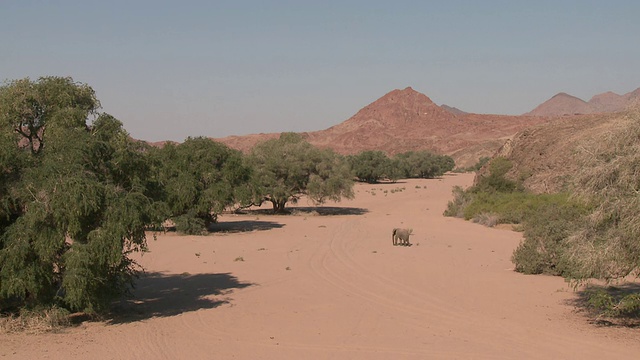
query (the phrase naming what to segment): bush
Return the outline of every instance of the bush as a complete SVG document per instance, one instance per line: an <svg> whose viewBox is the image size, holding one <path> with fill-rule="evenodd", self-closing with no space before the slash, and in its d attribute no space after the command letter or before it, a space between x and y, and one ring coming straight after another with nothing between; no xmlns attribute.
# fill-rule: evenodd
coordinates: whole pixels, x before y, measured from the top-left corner
<svg viewBox="0 0 640 360"><path fill-rule="evenodd" d="M473 194L465 190L459 186L454 186L452 190L453 195L454 199L448 202L448 206L444 213L444 216L463 218L464 216L464 210L473 199Z"/></svg>
<svg viewBox="0 0 640 360"><path fill-rule="evenodd" d="M573 201L567 193L555 194L510 193L471 193L471 199L463 210L463 216L467 221L483 213L493 213L499 216L499 223L523 224L530 218L534 218L539 215L544 216L543 212L547 206L578 206L577 202Z"/></svg>
<svg viewBox="0 0 640 360"><path fill-rule="evenodd" d="M507 178L506 175L512 167L512 163L508 159L500 157L492 159L489 165L488 174L480 176L476 184L472 189L473 192L487 192L491 193L496 192L521 192L525 190L521 182L515 181Z"/></svg>
<svg viewBox="0 0 640 360"><path fill-rule="evenodd" d="M637 286L629 286L628 284L619 286L602 286L590 285L584 290L580 294L583 301L579 304L585 307L598 317L605 317L615 321L618 320L623 320L626 325L638 325L636 320L640 320L640 295ZM628 321L636 319L635 323Z"/></svg>
<svg viewBox="0 0 640 360"><path fill-rule="evenodd" d="M502 158L496 158L489 164L489 173L479 179L475 186L466 191L459 187L453 189L454 199L450 201L444 215L462 217L489 226L494 226L501 223L521 224L524 231L524 240L514 252L512 259L517 271L529 274L547 273L557 275L567 275L575 271L575 267L569 258L567 239L577 227L578 220L587 213L588 207L570 197L568 193L552 194L535 194L524 192L521 184L505 177L512 166L511 162Z"/></svg>
<svg viewBox="0 0 640 360"><path fill-rule="evenodd" d="M536 205L533 211L529 211L523 222L524 234L524 239L512 255L512 260L516 267L516 271L528 274L537 274L544 273L554 275L568 275L573 271L573 265L568 258L568 238L577 227L579 221L587 211L587 207L580 205L565 195L564 201L561 195L545 196L547 200Z"/></svg>
<svg viewBox="0 0 640 360"><path fill-rule="evenodd" d="M192 214L186 214L184 215L178 216L172 219L175 225L176 231L183 234L190 235L201 235L205 233L207 229L206 225L204 220Z"/></svg>
<svg viewBox="0 0 640 360"><path fill-rule="evenodd" d="M472 220L475 224L476 223L489 227L493 227L496 226L499 222L499 215L498 215L494 213L481 213L473 218Z"/></svg>
<svg viewBox="0 0 640 360"><path fill-rule="evenodd" d="M67 327L71 324L69 311L65 309L54 306L49 308L38 310L28 310L24 309L17 315L8 315L0 318L0 333L12 333L23 332L31 334L35 334L54 331Z"/></svg>

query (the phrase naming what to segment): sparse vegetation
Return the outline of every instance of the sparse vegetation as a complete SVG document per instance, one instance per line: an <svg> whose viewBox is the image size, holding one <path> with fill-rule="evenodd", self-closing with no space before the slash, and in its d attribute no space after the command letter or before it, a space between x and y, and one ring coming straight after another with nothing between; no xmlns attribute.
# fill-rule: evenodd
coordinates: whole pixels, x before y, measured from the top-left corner
<svg viewBox="0 0 640 360"><path fill-rule="evenodd" d="M467 167L463 168L457 168L452 171L458 173L471 172L476 172L478 171L485 165L489 162L491 158L489 157L481 157L478 161L477 163L472 166Z"/></svg>
<svg viewBox="0 0 640 360"><path fill-rule="evenodd" d="M505 223L512 224L521 224L524 230L525 239L515 251L512 259L516 266L516 270L524 273L533 274L545 273L565 276L569 270L566 260L565 240L581 215L587 213L588 207L566 194L535 194L526 192L520 182L505 178L512 165L507 159L497 158L490 163L489 175L480 178L476 185L466 191L459 187L453 189L454 198L448 205L445 216L457 216L489 226Z"/></svg>
<svg viewBox="0 0 640 360"><path fill-rule="evenodd" d="M491 212L498 217L498 222L512 222L521 224L524 231L524 240L514 252L512 259L518 271L530 274L544 273L564 276L580 283L593 279L601 279L609 282L622 280L640 274L640 218L637 214L640 207L640 116L637 110L627 113L615 122L615 128L601 139L580 144L575 153L567 154L580 163L582 169L571 177L563 177L571 192L551 194L533 194L523 191L522 183L506 177L511 167L509 160L497 158L490 161L488 173L479 179L475 186L466 191L459 188L453 190L454 200L450 202L444 215L471 218L479 218ZM636 288L623 292L599 289L585 292L586 302L592 310L598 311L600 315L627 318L638 317L640 306L640 294ZM532 175L528 173L513 176L524 179Z"/></svg>
<svg viewBox="0 0 640 360"><path fill-rule="evenodd" d="M37 310L30 310L24 309L17 314L11 314L0 318L0 333L16 333L21 332L29 334L36 334L56 331L62 329L71 325L70 314L68 310L54 306L49 308Z"/></svg>
<svg viewBox="0 0 640 360"><path fill-rule="evenodd" d="M493 227L497 225L500 218L499 215L492 213L481 213L472 218L472 222L476 223L489 227Z"/></svg>

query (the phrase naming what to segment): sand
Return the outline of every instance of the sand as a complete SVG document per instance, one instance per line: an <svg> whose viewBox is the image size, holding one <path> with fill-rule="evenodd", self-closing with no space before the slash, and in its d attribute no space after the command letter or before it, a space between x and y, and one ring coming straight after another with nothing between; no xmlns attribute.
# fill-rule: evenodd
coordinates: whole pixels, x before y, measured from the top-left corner
<svg viewBox="0 0 640 360"><path fill-rule="evenodd" d="M221 216L217 231L205 236L181 236L170 232L149 240L149 252L137 258L146 270L135 291L136 298L121 304L124 316L108 322L85 322L60 333L33 335L22 334L0 335L0 357L15 359L439 359L628 359L640 357L640 332L636 329L595 326L572 305L578 294L560 277L528 276L514 272L510 257L523 235L442 216L454 185L470 186L473 174L458 174L432 180L404 180L394 184L357 184L356 199L328 204L316 212L304 199L295 206L300 208L296 215L276 216L261 212ZM391 231L395 227L413 228L412 247L392 246Z"/></svg>

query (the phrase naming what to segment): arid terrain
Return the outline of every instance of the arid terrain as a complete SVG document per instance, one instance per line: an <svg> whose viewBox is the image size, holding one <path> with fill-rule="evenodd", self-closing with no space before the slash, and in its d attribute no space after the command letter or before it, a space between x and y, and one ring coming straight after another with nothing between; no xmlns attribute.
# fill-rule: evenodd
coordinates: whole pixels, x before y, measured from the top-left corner
<svg viewBox="0 0 640 360"><path fill-rule="evenodd" d="M56 334L0 334L0 358L15 359L460 359L633 359L640 354L639 329L596 326L574 307L579 296L562 278L516 274L509 257L521 239L521 233L490 228L442 215L454 185L469 186L474 174L454 174L431 180L407 180L392 184L357 184L355 199L314 208L302 200L293 215L275 216L258 209L242 215L223 215L215 231L206 236L181 236L170 232L149 240L149 252L138 258L146 270L131 300L121 304L120 316L104 322L85 322ZM413 228L412 247L391 246L391 230L395 227Z"/></svg>

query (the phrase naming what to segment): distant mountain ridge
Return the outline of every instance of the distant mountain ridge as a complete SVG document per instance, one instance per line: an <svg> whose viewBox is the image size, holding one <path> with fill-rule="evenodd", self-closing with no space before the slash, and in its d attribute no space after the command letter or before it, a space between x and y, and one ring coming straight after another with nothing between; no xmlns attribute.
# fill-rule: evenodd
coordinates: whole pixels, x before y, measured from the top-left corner
<svg viewBox="0 0 640 360"><path fill-rule="evenodd" d="M604 113L621 112L640 101L640 88L631 92L621 95L615 93L611 91L595 95L587 102L574 96L562 92L555 95L553 97L539 105L535 109L523 115L530 116L559 116L585 114Z"/></svg>
<svg viewBox="0 0 640 360"><path fill-rule="evenodd" d="M343 122L324 130L301 133L311 144L325 148L330 148L341 154L355 154L365 150L380 150L390 155L408 151L429 150L437 153L450 155L456 160L457 166L471 166L482 156L491 156L511 136L523 128L548 121L548 118L524 116L486 115L452 111L446 107L438 106L426 95L408 87L402 90L397 89L390 92L360 110L350 118ZM215 139L231 147L246 152L259 142L277 137L276 133L224 137Z"/></svg>

